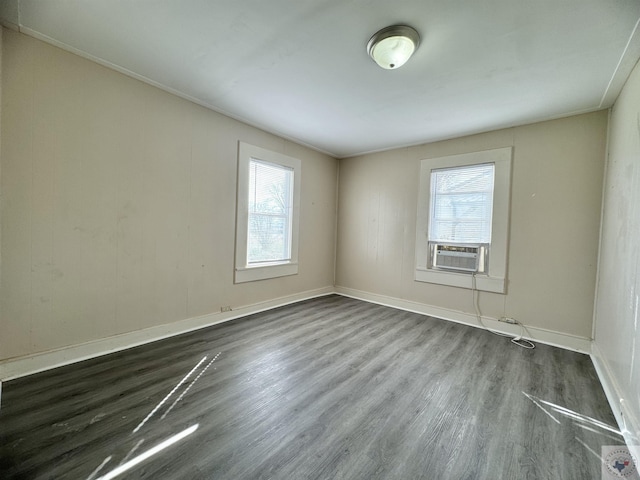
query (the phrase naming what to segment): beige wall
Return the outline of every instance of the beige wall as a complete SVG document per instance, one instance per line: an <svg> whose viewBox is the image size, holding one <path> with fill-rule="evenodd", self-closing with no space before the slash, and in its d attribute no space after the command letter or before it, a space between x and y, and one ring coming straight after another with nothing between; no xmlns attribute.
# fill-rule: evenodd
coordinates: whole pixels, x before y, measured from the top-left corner
<svg viewBox="0 0 640 480"><path fill-rule="evenodd" d="M600 357L616 397L613 410L624 412L623 422L632 433L627 438L635 438L631 444L640 446L640 120L640 64L638 64L627 81L612 110L609 129L609 144L603 210L602 234L595 320L595 353ZM618 404L618 398L623 400L623 405Z"/></svg>
<svg viewBox="0 0 640 480"><path fill-rule="evenodd" d="M451 310L473 313L474 309L470 290L414 281L415 230L420 163L422 159L509 146L514 146L510 236L508 264L508 293L504 295L480 292L480 306L483 314L492 317L510 316L530 326L583 337L591 337L602 185L607 122L607 111L594 113L446 141L346 159L340 165L337 262L336 285L348 288Z"/></svg>
<svg viewBox="0 0 640 480"><path fill-rule="evenodd" d="M62 347L219 311L221 306L237 307L333 285L336 239L336 160L228 118L16 32L4 30L2 63L2 172L0 327L0 359ZM482 313L490 317L510 316L534 327L590 338L607 118L606 111L446 141L340 160L336 285L466 313L474 313L470 291L414 281L415 222L420 159L508 146L514 147L507 295L480 293ZM300 273L296 276L234 286L233 281L237 144L240 140L300 158L303 162Z"/></svg>
<svg viewBox="0 0 640 480"><path fill-rule="evenodd" d="M237 307L333 285L336 212L337 160L233 120L14 31L4 30L2 92L2 197L1 224L0 359L49 350L218 311L223 306ZM237 145L240 140L302 159L302 184L299 274L291 277L233 285Z"/></svg>

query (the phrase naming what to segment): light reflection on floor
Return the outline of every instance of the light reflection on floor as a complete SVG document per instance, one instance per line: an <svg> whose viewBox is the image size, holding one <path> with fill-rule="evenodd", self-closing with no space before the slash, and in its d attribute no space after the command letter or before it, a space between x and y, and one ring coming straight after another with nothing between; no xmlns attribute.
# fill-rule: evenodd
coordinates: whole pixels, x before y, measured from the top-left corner
<svg viewBox="0 0 640 480"><path fill-rule="evenodd" d="M139 431L145 424L155 413L175 392L193 373L202 363L206 360L207 356L205 356L180 380L176 385L156 406L145 418L133 431L134 434Z"/></svg>
<svg viewBox="0 0 640 480"><path fill-rule="evenodd" d="M142 462L183 439L197 430L199 424L196 424L170 437L141 454L129 460L132 455L143 443L145 439L141 437L120 462L118 466L104 475L97 478L96 477L109 462L113 459L113 455L110 455L103 460L101 464L96 467L86 480L108 480L116 477L129 470ZM209 356L205 355L169 392L149 413L137 426L133 431L131 435L137 434L150 420L154 415L198 369L206 360ZM209 368L218 358L222 352L218 352L185 388L172 404L168 407L159 420L163 420L185 396L189 391Z"/></svg>
<svg viewBox="0 0 640 480"><path fill-rule="evenodd" d="M198 429L199 424L196 424L170 437L154 447L137 456L112 470L103 476L100 477L96 480L110 480L129 470L149 458L157 454L188 436ZM101 464L105 465L111 457L109 457ZM95 475L95 472L91 475Z"/></svg>
<svg viewBox="0 0 640 480"><path fill-rule="evenodd" d="M575 426L594 433L601 437L607 438L612 445L625 445L624 437L621 431L615 427L593 418L529 394L522 392L525 397L527 398L557 424L562 425L562 419L573 422ZM586 451L595 456L599 461L603 467L603 478L608 478L605 473L606 469L606 462L599 450L606 445L600 444L595 448L591 447L584 441L577 437L573 438L584 447ZM631 475L620 475L619 478L635 479L640 479L637 470Z"/></svg>

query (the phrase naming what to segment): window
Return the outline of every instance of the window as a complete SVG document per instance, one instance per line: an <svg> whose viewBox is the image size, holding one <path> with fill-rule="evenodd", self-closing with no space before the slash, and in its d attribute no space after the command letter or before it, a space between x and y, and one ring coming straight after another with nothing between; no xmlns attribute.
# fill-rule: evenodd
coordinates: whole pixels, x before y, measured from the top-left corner
<svg viewBox="0 0 640 480"><path fill-rule="evenodd" d="M238 283L295 274L298 272L297 255L301 162L297 159L240 142L238 162L238 206L236 232L236 262L235 281Z"/></svg>
<svg viewBox="0 0 640 480"><path fill-rule="evenodd" d="M488 254L491 238L491 228L495 164L486 164L437 169L431 171L429 231L429 247L428 268L470 273L486 273L488 266Z"/></svg>
<svg viewBox="0 0 640 480"><path fill-rule="evenodd" d="M471 272L477 272L477 289L501 293L505 293L506 261L510 188L511 147L480 152L423 160L421 164L416 243L416 263L415 280L467 288L472 287Z"/></svg>
<svg viewBox="0 0 640 480"><path fill-rule="evenodd" d="M431 175L431 205L429 231L429 241L436 242L469 243L473 244L484 243L490 243L491 235L491 223L495 164L476 165L432 170Z"/></svg>
<svg viewBox="0 0 640 480"><path fill-rule="evenodd" d="M287 167L251 159L250 163L248 225L247 265L254 265L267 262L276 262L291 261L291 226L292 212L293 170Z"/></svg>

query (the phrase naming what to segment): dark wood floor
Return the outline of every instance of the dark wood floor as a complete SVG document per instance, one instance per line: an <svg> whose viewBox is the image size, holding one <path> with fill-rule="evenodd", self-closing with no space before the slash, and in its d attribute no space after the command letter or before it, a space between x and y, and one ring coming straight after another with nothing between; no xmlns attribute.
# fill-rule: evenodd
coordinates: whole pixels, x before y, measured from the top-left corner
<svg viewBox="0 0 640 480"><path fill-rule="evenodd" d="M58 479L138 478L161 479L547 479L600 479L601 463L598 456L602 445L624 445L588 356L543 345L529 351L482 330L338 296L328 296L291 305L148 345L4 383L0 414L1 478Z"/></svg>

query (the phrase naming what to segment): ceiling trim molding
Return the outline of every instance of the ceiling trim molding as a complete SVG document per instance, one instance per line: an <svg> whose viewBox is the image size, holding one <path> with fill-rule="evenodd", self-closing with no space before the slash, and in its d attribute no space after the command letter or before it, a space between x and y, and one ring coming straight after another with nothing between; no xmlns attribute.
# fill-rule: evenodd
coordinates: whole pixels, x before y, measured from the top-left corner
<svg viewBox="0 0 640 480"><path fill-rule="evenodd" d="M626 82L640 55L640 19L639 17L631 33L614 71L601 99L600 107L605 108L611 107L617 98L623 86Z"/></svg>
<svg viewBox="0 0 640 480"><path fill-rule="evenodd" d="M17 30L21 33L88 60L144 83L181 98L195 104L254 128L261 130L302 146L337 159L340 158L337 154L322 149L318 147L304 142L299 139L288 136L276 130L230 113L200 100L185 93L144 76L120 66L102 58L59 41L30 28L25 26L19 25Z"/></svg>
<svg viewBox="0 0 640 480"><path fill-rule="evenodd" d="M325 108L321 101L319 94L327 95L325 85L336 86L326 82L324 75L314 75L315 82L307 90L321 92L317 95L309 94L294 87L289 89L281 88L290 78L274 77L280 82L274 89L274 97L268 97L269 90L259 89L252 83L232 82L223 84L223 98L238 84L237 89L246 88L255 104L265 99L260 108L246 108L246 100L234 97L218 103L216 98L197 89L190 89L189 84L179 86L171 75L163 75L161 70L145 69L145 63L137 64L135 55L123 63L117 48L100 48L92 50L92 43L83 43L83 36L62 35L60 29L65 26L61 18L51 23L59 28L49 28L47 21L63 13L64 7L57 11L54 3L48 3L50 8L40 9L45 5L33 0L0 0L0 24L6 27L139 81L248 126L276 136L281 139L337 159L347 158L422 145L567 117L611 108L618 96L640 56L640 10L629 6L609 12L616 28L615 43L605 43L601 52L593 42L581 47L576 42L569 58L582 68L580 81L588 87L574 96L568 95L569 76L564 68L566 80L555 84L534 83L528 94L517 102L506 103L492 115L486 113L493 104L478 102L464 103L465 95L471 95L467 89L460 99L451 105L460 111L470 113L463 122L451 114L444 99L433 111L446 117L448 123L442 121L433 113L412 111L404 100L397 92L403 89L397 86L405 84L396 80L383 85L383 91L392 92L385 102L372 106L373 96L363 93L353 102L341 106L339 94L333 101L335 107ZM508 62L488 69L476 95L481 95L484 87L487 101L504 99L496 89L509 71ZM298 109L290 108L270 118L271 111L280 107L276 100L291 91L293 99L309 100L309 107L302 117L305 121L297 125L295 120ZM443 74L438 79L421 87L423 95L418 97L425 102L436 97L447 76ZM383 114L388 112L410 113L404 116L398 115L399 122L389 122L389 129L383 125L387 120ZM76 18L69 9L68 19L75 20L79 25L92 19L86 15L92 10L84 11ZM193 61L205 63L207 50L203 47ZM537 88L542 99L549 102L530 104ZM538 12L542 27L550 28L545 14ZM103 34L98 40L109 47L109 36L98 28ZM586 22L581 35L592 35ZM257 66L272 70L275 60L271 59L272 63ZM235 66L243 76L240 80L246 80L247 71ZM288 59L291 53L284 49L278 53ZM519 70L510 73L517 85ZM112 15L104 21L117 21L117 11ZM597 18L593 14L585 16L587 20L596 22ZM606 66L593 73L595 64ZM543 64L532 66L544 73ZM248 60L255 60L255 52L250 52ZM597 29L596 34L606 35L603 29ZM167 12L177 14L178 10L168 8ZM100 17L94 14L93 21L100 22ZM328 128L322 133L323 120ZM282 7L287 1L279 0L278 4ZM202 80L196 68L195 74L197 79ZM191 71L185 68L186 80ZM506 98L514 97L511 89ZM508 50L513 57L518 51ZM336 115L345 112L343 116L336 120ZM74 26L69 23L66 28L73 30ZM407 75L406 81L411 85L411 78ZM235 111L233 105L244 107ZM336 129L334 125L341 125L343 129ZM298 59L304 67L306 61ZM558 11L566 15L566 9ZM323 107L314 111L320 103ZM589 0L596 5L598 0ZM549 45L543 42L541 48ZM64 6L63 0L57 0ZM348 107L355 108L354 113ZM499 43L496 51L500 52Z"/></svg>

